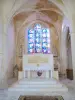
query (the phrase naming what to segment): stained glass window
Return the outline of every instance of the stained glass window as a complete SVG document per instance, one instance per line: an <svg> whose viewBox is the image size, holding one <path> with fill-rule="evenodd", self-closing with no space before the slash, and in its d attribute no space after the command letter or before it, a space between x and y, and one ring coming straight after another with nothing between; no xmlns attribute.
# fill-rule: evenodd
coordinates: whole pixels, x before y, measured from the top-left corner
<svg viewBox="0 0 75 100"><path fill-rule="evenodd" d="M50 33L48 28L45 28L40 25L41 24L36 24L34 27L28 30L28 52L29 54L36 53L43 53L47 54L50 53Z"/></svg>

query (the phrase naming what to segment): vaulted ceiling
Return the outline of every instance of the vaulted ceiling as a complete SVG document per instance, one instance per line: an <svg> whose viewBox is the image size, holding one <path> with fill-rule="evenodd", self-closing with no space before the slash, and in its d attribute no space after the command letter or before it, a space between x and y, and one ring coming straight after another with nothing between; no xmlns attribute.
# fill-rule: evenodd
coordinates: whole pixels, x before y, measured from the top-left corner
<svg viewBox="0 0 75 100"><path fill-rule="evenodd" d="M59 38L61 38L57 36L61 35L58 33L61 33L61 25L63 17L63 13L62 12L56 5L51 2L50 2L47 0L38 0L36 3L36 0L30 0L30 2L28 1L25 7L25 4L23 5L22 6L19 10L17 14L15 15L13 19L14 19L15 28L16 31L17 29L17 28L20 30L15 32L19 32L15 34L19 34L18 33L21 34L22 34L22 30L23 28L22 29L22 24L25 24L24 23L24 21L25 21L29 18L31 21L36 20L38 20L41 15L42 17L42 19L39 20L46 21L46 23L48 23L50 27L54 27L53 30L54 30L52 35L53 39L53 44L55 49L56 47L56 49L59 54L59 47L60 49L59 44ZM62 0L57 0L57 2L62 3ZM15 24L18 22L20 22L20 24ZM35 16L33 15L36 15L36 18L34 18ZM44 16L44 19L46 20L43 20L43 16ZM50 23L49 20L48 19L50 19ZM19 36L21 35L16 35ZM18 40L20 39L19 37ZM20 44L19 41L18 43ZM23 27L25 26L23 25ZM31 16L33 17L30 17Z"/></svg>
<svg viewBox="0 0 75 100"><path fill-rule="evenodd" d="M27 2L27 5L23 5L22 6L19 10L17 14L14 16L14 20L17 21L22 20L20 21L25 21L28 17L35 13L36 13L36 21L38 19L39 15L38 16L37 12L43 13L41 14L45 14L43 15L49 17L52 22L54 23L61 19L62 21L63 15L63 14L61 10L54 4L53 3L48 1L49 0L38 0L39 1L35 3L33 1L35 0L33 0L30 1L30 2ZM30 3L32 1L33 2L33 3ZM32 10L27 10L30 9ZM53 23L48 23L51 24ZM34 1L38 1L36 0ZM62 0L58 0L60 1ZM27 6L27 9L26 7Z"/></svg>

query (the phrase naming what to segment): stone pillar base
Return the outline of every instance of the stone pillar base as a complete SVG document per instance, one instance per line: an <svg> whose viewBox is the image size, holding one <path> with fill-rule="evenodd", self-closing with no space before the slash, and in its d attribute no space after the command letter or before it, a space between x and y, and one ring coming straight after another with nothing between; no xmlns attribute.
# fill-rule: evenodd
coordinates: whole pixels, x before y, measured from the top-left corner
<svg viewBox="0 0 75 100"><path fill-rule="evenodd" d="M73 80L73 69L66 69L67 77L68 79Z"/></svg>

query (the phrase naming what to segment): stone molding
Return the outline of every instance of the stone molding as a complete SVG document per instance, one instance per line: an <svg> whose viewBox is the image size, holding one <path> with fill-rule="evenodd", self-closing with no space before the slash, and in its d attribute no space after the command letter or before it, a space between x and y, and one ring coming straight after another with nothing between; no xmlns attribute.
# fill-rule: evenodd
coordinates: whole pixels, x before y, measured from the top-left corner
<svg viewBox="0 0 75 100"><path fill-rule="evenodd" d="M75 32L71 32L68 34L72 35L75 35Z"/></svg>

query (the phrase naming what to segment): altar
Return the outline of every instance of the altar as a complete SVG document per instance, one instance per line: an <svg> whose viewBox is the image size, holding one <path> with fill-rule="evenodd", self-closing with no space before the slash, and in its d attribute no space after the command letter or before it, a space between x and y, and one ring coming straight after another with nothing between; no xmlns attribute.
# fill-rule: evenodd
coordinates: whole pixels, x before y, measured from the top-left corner
<svg viewBox="0 0 75 100"><path fill-rule="evenodd" d="M35 75L35 78L39 77L48 78L52 78L53 77L54 65L53 58L53 54L33 54L35 55L31 54L27 54L23 55L23 66L24 78L34 78ZM37 73L41 73L43 75L37 75Z"/></svg>
<svg viewBox="0 0 75 100"><path fill-rule="evenodd" d="M53 55L51 54L33 54L35 55L31 54L26 54L24 55L23 56L23 77L18 80L18 82L13 85L13 86L8 89L9 92L12 91L20 92L20 95L51 95L51 93L53 94L54 92L59 94L61 92L66 92L68 91L68 87L67 89L66 86L62 84L57 80L54 78L53 77L54 66ZM40 76L36 74L41 71L43 73ZM41 76L43 75L44 77ZM35 70L35 74L34 72ZM44 73L46 74L43 74Z"/></svg>

